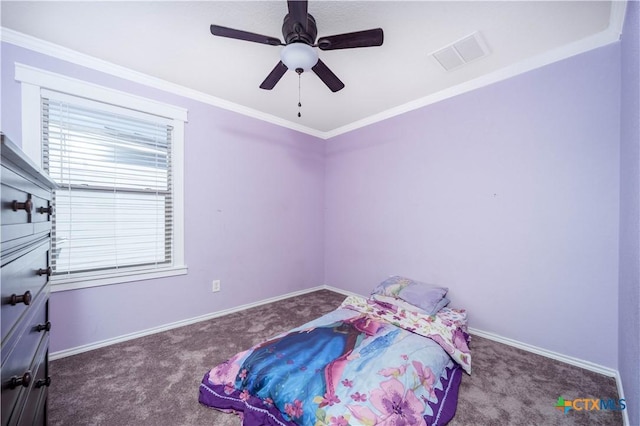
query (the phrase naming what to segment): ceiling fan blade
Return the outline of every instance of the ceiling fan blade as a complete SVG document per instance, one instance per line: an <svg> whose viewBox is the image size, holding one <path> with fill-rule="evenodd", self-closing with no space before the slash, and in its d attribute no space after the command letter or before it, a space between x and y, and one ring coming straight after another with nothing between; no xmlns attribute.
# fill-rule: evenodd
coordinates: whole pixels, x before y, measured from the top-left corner
<svg viewBox="0 0 640 426"><path fill-rule="evenodd" d="M332 92L336 92L340 90L345 87L344 83L340 79L319 59L315 66L312 67L312 69L316 74L329 88Z"/></svg>
<svg viewBox="0 0 640 426"><path fill-rule="evenodd" d="M223 37L241 40L254 42L264 44L272 45L276 46L283 45L281 41L278 38L253 33L216 25L211 25L210 30L213 35Z"/></svg>
<svg viewBox="0 0 640 426"><path fill-rule="evenodd" d="M284 63L280 61L262 83L260 86L261 89L269 90L273 89L278 82L282 77L288 69Z"/></svg>
<svg viewBox="0 0 640 426"><path fill-rule="evenodd" d="M331 50L352 48L365 47L379 46L383 44L383 30L380 28L373 29L336 35L319 38L317 43L319 48L322 50Z"/></svg>
<svg viewBox="0 0 640 426"><path fill-rule="evenodd" d="M299 22L302 26L302 28L305 32L307 29L308 13L308 0L287 0L289 13L294 22Z"/></svg>

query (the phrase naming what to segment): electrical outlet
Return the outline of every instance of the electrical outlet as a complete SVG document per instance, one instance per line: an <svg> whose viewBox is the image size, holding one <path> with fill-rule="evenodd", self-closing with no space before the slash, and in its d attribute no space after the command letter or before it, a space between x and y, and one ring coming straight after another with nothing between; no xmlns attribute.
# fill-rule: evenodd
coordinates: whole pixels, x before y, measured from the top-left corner
<svg viewBox="0 0 640 426"><path fill-rule="evenodd" d="M219 292L221 288L221 284L220 280L213 280L212 283L212 292Z"/></svg>

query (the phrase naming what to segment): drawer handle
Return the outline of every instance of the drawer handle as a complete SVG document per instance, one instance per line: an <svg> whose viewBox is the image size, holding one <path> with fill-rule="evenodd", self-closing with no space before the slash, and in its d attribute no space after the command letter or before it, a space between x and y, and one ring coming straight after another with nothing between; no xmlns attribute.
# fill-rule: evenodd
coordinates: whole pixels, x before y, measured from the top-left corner
<svg viewBox="0 0 640 426"><path fill-rule="evenodd" d="M36 382L35 387L38 388L42 387L43 386L49 387L51 383L51 377L47 377L46 379L41 379Z"/></svg>
<svg viewBox="0 0 640 426"><path fill-rule="evenodd" d="M38 207L36 210L37 212L41 214L45 214L52 215L53 213L53 206L49 206L47 207Z"/></svg>
<svg viewBox="0 0 640 426"><path fill-rule="evenodd" d="M50 266L45 269L41 268L37 270L37 275L41 276L44 275L51 276L52 274L52 269Z"/></svg>
<svg viewBox="0 0 640 426"><path fill-rule="evenodd" d="M15 305L19 303L23 303L26 305L30 305L32 298L30 291L25 291L24 295L20 295L12 294L10 298L10 303L11 305Z"/></svg>
<svg viewBox="0 0 640 426"><path fill-rule="evenodd" d="M51 330L51 323L52 322L48 321L44 324L38 324L35 329L36 329L37 332L47 331L47 332Z"/></svg>
<svg viewBox="0 0 640 426"><path fill-rule="evenodd" d="M30 371L26 371L23 375L22 377L17 377L15 376L10 379L9 386L10 389L14 389L19 386L28 387L32 381L32 377Z"/></svg>
<svg viewBox="0 0 640 426"><path fill-rule="evenodd" d="M30 214L33 208L33 203L30 197L24 202L18 202L17 200L13 200L12 205L13 212L14 211L25 210L26 212Z"/></svg>

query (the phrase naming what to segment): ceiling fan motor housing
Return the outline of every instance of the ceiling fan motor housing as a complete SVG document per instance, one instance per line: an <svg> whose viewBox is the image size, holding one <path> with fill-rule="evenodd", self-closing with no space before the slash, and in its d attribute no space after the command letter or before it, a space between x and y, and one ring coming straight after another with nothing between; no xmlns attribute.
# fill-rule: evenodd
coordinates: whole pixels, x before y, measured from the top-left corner
<svg viewBox="0 0 640 426"><path fill-rule="evenodd" d="M317 29L316 22L313 16L307 13L307 19L306 28L304 27L304 23L299 23L294 20L291 14L287 14L284 19L282 31L285 42L287 45L294 42L302 42L309 45L313 45L317 36Z"/></svg>

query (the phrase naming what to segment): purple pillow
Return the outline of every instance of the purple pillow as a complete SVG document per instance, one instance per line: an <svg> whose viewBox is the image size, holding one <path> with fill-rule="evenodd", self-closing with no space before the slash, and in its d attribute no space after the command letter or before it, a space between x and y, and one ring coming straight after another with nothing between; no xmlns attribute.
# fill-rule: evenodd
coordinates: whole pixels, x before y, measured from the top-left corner
<svg viewBox="0 0 640 426"><path fill-rule="evenodd" d="M392 276L381 283L373 290L372 294L378 294L397 298L405 301L422 309L431 315L434 314L445 305L448 301L444 301L448 288L420 282L408 278L397 276Z"/></svg>

